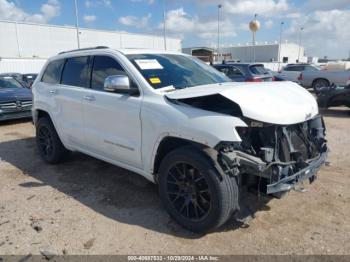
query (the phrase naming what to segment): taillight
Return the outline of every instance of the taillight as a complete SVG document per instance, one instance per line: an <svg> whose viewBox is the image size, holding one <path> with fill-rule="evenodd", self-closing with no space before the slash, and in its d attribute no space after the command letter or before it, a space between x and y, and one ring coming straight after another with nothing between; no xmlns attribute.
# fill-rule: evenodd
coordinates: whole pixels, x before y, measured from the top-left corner
<svg viewBox="0 0 350 262"><path fill-rule="evenodd" d="M249 78L244 81L248 82L262 82L262 79L261 78L253 77L254 78Z"/></svg>
<svg viewBox="0 0 350 262"><path fill-rule="evenodd" d="M301 72L299 76L298 75L298 80L301 81L303 80L303 74Z"/></svg>
<svg viewBox="0 0 350 262"><path fill-rule="evenodd" d="M272 80L272 81L276 81L276 79L273 75Z"/></svg>

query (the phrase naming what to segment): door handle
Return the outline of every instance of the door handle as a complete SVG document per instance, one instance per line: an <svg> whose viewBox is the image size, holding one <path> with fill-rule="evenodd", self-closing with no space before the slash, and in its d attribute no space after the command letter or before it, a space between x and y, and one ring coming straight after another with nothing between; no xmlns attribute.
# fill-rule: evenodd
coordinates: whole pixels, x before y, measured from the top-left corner
<svg viewBox="0 0 350 262"><path fill-rule="evenodd" d="M53 95L56 94L57 94L57 90L50 90L49 93Z"/></svg>
<svg viewBox="0 0 350 262"><path fill-rule="evenodd" d="M95 97L93 96L86 95L85 97L84 95L84 100L90 101L94 101L95 99Z"/></svg>

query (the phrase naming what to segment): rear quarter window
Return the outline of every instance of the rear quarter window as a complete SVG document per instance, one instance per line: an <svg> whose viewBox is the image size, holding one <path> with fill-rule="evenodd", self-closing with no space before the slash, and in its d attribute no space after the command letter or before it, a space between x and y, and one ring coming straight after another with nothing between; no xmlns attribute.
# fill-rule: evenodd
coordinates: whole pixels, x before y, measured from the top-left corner
<svg viewBox="0 0 350 262"><path fill-rule="evenodd" d="M62 70L64 64L64 60L63 59L61 60L56 60L49 63L48 66L47 66L42 78L42 82L54 84L56 84L60 83L60 81Z"/></svg>

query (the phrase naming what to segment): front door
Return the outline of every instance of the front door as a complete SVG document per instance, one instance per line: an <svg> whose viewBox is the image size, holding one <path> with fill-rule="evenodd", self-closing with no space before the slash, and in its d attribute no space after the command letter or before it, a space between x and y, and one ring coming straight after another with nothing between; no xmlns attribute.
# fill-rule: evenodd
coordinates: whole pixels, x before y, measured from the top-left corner
<svg viewBox="0 0 350 262"><path fill-rule="evenodd" d="M141 154L141 123L140 118L141 100L141 96L131 96L127 94L121 94L104 91L103 87L105 78L113 75L126 75L124 70L114 57L100 55L93 58L91 77L91 88L88 93L84 98L84 120L86 143L92 153L96 154L105 158L123 163L140 169L142 165Z"/></svg>

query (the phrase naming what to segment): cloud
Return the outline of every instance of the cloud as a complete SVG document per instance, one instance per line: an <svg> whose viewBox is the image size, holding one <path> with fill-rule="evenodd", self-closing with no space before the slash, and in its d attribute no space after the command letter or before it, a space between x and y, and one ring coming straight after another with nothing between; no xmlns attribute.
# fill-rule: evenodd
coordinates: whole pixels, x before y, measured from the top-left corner
<svg viewBox="0 0 350 262"><path fill-rule="evenodd" d="M97 19L95 15L84 15L83 19L85 23L91 23L96 21L96 19Z"/></svg>
<svg viewBox="0 0 350 262"><path fill-rule="evenodd" d="M191 16L186 13L182 7L178 9L171 10L166 13L166 30L171 33L178 35L176 36L184 37L184 34L191 34L203 39L212 39L213 37L217 37L217 32L218 24L217 19L200 19L196 16ZM220 22L220 35L223 37L235 36L236 35L233 24L229 20L225 20ZM163 23L160 23L158 27L159 29L163 28Z"/></svg>
<svg viewBox="0 0 350 262"><path fill-rule="evenodd" d="M151 5L156 1L154 0L129 0L132 2L145 2L150 5Z"/></svg>
<svg viewBox="0 0 350 262"><path fill-rule="evenodd" d="M42 12L33 14L29 14L21 9L22 8L17 7L15 3L7 0L0 0L0 19L31 22L38 23L46 23L60 14L60 3L56 0L49 0L41 6L40 11Z"/></svg>
<svg viewBox="0 0 350 262"><path fill-rule="evenodd" d="M282 12L286 12L289 8L287 0L227 0L222 2L223 7L222 9L224 13L231 14L248 15L253 16L256 12L259 16L263 16L265 17L274 15L278 14ZM209 3L209 0L206 1Z"/></svg>
<svg viewBox="0 0 350 262"><path fill-rule="evenodd" d="M126 26L130 26L138 28L146 28L148 25L149 21L151 17L151 16L150 12L149 14L145 16L140 18L135 16L128 16L120 17L118 21L122 24Z"/></svg>
<svg viewBox="0 0 350 262"><path fill-rule="evenodd" d="M326 55L335 57L336 58L343 58L348 56L350 41L350 30L345 29L345 25L350 21L350 10L331 10L329 11L315 11L309 14L293 20L291 22L291 26L286 30L286 35L290 40L293 39L295 43L299 38L300 31L300 27L304 28L301 34L302 39L302 43L306 48L308 55L312 55L322 57Z"/></svg>
<svg viewBox="0 0 350 262"><path fill-rule="evenodd" d="M349 0L334 0L328 1L322 0L324 1L316 0L310 0L306 2L306 8L313 10L324 10L341 9L346 7L350 7L350 3Z"/></svg>
<svg viewBox="0 0 350 262"><path fill-rule="evenodd" d="M86 0L85 3L84 2L86 8L94 8L99 6L103 6L109 8L112 6L112 1L110 0Z"/></svg>
<svg viewBox="0 0 350 262"><path fill-rule="evenodd" d="M246 15L249 14L253 15L253 14L257 13L262 16L270 16L280 12L288 10L288 5L286 0L280 0L276 1L272 0L259 0L255 1L249 0L241 0L237 1L229 1L225 2L224 7L225 8L226 7L228 13L237 14L242 14Z"/></svg>
<svg viewBox="0 0 350 262"><path fill-rule="evenodd" d="M273 25L273 21L270 19L266 21L265 20L264 27L267 29L271 29Z"/></svg>

